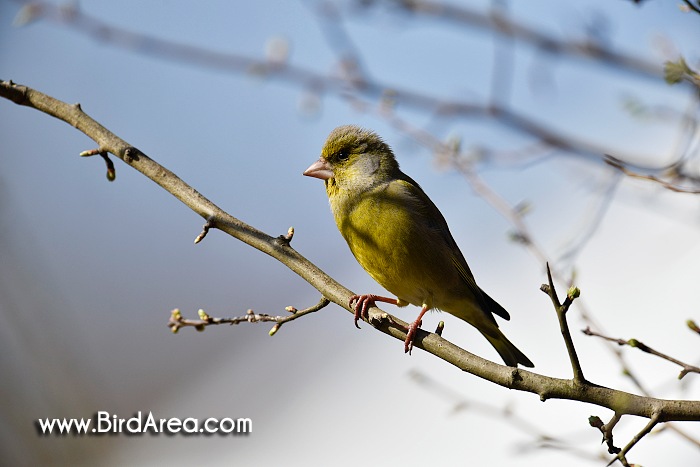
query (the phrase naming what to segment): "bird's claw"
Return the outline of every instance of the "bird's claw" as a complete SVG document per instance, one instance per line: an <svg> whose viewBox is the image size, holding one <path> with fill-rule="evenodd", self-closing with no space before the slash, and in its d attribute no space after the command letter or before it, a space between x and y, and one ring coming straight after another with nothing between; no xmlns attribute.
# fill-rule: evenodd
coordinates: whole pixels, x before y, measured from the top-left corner
<svg viewBox="0 0 700 467"><path fill-rule="evenodd" d="M357 302L354 307L355 312L354 321L355 326L360 329L358 322L360 319L369 320L369 315L368 311L371 307L376 305L375 300L377 296L370 294L366 294L364 295L355 295L351 296L349 300L349 304L352 308L353 302Z"/></svg>
<svg viewBox="0 0 700 467"><path fill-rule="evenodd" d="M422 324L422 320L418 321L418 320L413 322L408 326L407 331L407 335L404 343L404 347L405 353L408 353L410 355L413 347L415 338L418 330Z"/></svg>

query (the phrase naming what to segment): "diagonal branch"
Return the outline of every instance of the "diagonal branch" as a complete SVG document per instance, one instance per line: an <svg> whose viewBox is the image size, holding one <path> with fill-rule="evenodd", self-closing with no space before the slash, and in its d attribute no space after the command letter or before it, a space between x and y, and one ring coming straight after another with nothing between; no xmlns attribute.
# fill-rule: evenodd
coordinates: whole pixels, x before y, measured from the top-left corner
<svg viewBox="0 0 700 467"><path fill-rule="evenodd" d="M628 55L613 50L595 41L588 39L582 41L564 40L546 33L540 28L532 27L512 19L500 9L494 9L486 12L482 12L475 9L438 0L391 0L387 2L411 14L431 18L454 24L497 33L504 37L519 40L548 54L596 60L610 67L626 72L653 79L658 78L662 73L661 67L644 59Z"/></svg>
<svg viewBox="0 0 700 467"><path fill-rule="evenodd" d="M79 105L70 105L33 89L7 81L0 81L0 96L21 105L33 108L71 124L96 142L100 152L110 152L158 184L207 221L208 228L217 228L278 260L304 279L329 300L354 314L348 303L352 293L291 247L285 236L273 237L245 223L225 212L167 169L110 131L83 112ZM419 330L415 346L469 373L503 387L537 394L541 400L554 399L574 400L608 408L621 415L628 414L648 418L656 417L655 422L700 420L700 401L682 400L668 400L639 396L585 382L551 377L520 369L500 365L472 354L435 334ZM379 331L401 341L405 340L406 323L373 306L370 310L370 323Z"/></svg>
<svg viewBox="0 0 700 467"><path fill-rule="evenodd" d="M679 186L670 181L664 180L664 179L652 174L643 174L629 169L625 163L614 157L609 155L605 155L604 162L618 170L625 175L632 178L651 181L657 183L663 187L674 192L681 193L700 194L700 189ZM675 166L670 169L675 171Z"/></svg>
<svg viewBox="0 0 700 467"><path fill-rule="evenodd" d="M645 436L650 433L653 428L658 424L661 418L661 413L654 413L645 427L638 433L632 439L607 465L608 466L612 465L615 461L619 460L624 466L629 467L630 465L626 458L626 454Z"/></svg>

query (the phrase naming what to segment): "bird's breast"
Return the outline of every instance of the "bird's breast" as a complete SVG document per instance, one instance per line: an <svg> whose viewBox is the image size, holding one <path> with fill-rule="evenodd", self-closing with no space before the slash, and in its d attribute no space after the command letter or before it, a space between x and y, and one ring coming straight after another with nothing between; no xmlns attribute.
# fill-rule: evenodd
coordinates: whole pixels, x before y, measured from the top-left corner
<svg viewBox="0 0 700 467"><path fill-rule="evenodd" d="M388 190L376 190L363 196L331 198L331 205L337 225L356 259L375 281L397 297L417 306L427 304L432 307L435 299L440 297L445 289L452 287L450 283L456 280L455 270L449 258L445 256L442 236L430 228L418 212L411 208L410 201Z"/></svg>

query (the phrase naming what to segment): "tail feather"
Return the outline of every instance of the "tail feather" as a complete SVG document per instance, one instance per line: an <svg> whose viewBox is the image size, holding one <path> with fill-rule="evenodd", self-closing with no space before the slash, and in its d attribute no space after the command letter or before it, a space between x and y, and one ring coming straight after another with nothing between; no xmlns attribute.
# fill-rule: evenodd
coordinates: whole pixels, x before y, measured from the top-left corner
<svg viewBox="0 0 700 467"><path fill-rule="evenodd" d="M517 367L518 364L530 368L534 367L534 364L512 343L505 336L497 327L495 332L490 328L491 335L488 334L482 331L482 333L500 355L506 365L513 367Z"/></svg>

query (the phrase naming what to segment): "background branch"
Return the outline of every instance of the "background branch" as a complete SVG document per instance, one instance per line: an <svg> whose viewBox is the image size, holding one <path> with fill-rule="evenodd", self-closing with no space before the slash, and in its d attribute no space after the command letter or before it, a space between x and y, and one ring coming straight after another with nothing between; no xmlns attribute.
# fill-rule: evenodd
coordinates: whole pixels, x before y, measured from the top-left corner
<svg viewBox="0 0 700 467"><path fill-rule="evenodd" d="M660 352L650 347L637 339L630 339L612 338L596 332L588 327L582 331L585 335L598 337L617 344L621 346L628 346L656 356L682 367L680 374L678 375L678 379L681 379L689 373L700 373L700 368L681 361L675 358Z"/></svg>

